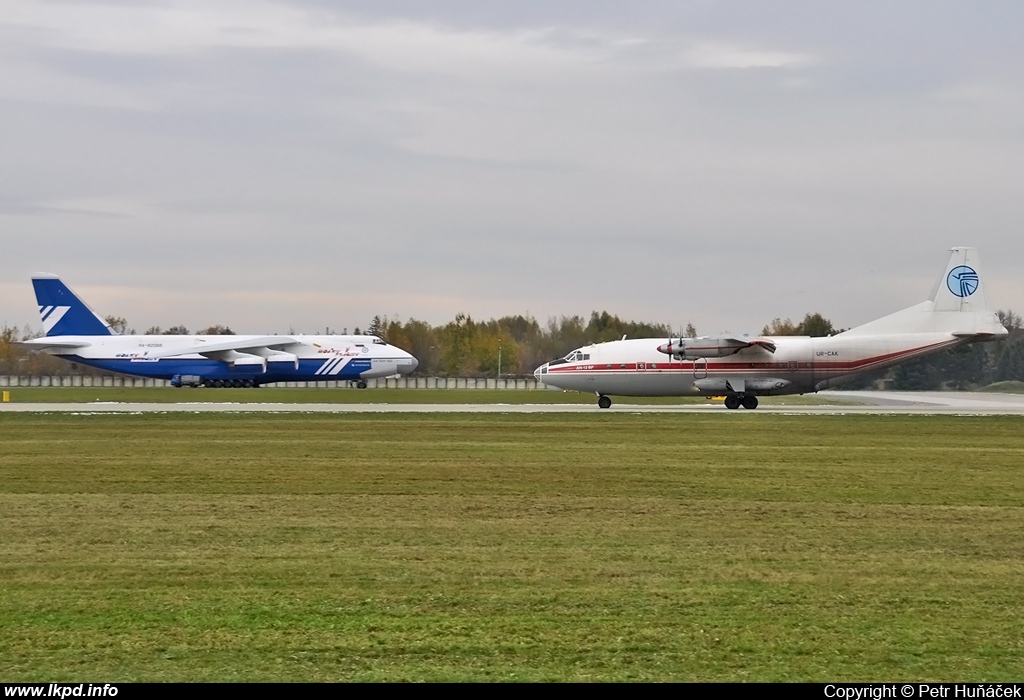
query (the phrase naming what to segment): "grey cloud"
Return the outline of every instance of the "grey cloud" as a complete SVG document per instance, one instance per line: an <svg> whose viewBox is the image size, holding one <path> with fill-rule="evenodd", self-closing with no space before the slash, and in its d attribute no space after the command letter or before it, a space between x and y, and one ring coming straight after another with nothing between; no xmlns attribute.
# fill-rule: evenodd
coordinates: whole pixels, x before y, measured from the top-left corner
<svg viewBox="0 0 1024 700"><path fill-rule="evenodd" d="M1000 22L987 21L952 4L928 3L926 9L878 3L688 4L376 3L268 3L240 6L185 3L79 6L79 26L22 2L0 30L5 39L0 68L0 207L6 256L0 284L25 286L24 300L10 299L1 315L34 323L27 273L42 268L63 274L75 287L96 290L103 311L127 316L136 326L222 323L259 332L363 325L377 312L444 322L461 310L479 317L530 311L539 318L605 308L619 315L711 330L756 330L773 317L821 311L842 326L864 321L927 295L951 245L979 245L992 280L1019 280L1023 116L1019 9L999 2ZM994 304L1019 307L1024 288L1013 281L988 286ZM134 35L90 31L102 22Z"/></svg>

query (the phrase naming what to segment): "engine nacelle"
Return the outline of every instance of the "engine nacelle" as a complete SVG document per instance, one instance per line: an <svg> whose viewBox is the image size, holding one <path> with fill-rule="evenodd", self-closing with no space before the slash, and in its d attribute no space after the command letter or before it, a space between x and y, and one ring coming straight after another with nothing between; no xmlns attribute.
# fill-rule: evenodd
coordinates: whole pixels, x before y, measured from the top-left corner
<svg viewBox="0 0 1024 700"><path fill-rule="evenodd" d="M236 353L231 359L230 364L236 369L259 373L265 373L267 362L265 358L246 353Z"/></svg>
<svg viewBox="0 0 1024 700"><path fill-rule="evenodd" d="M711 357L725 357L736 353L749 345L724 338L682 338L672 340L668 343L663 344L657 348L660 352L685 359L695 359Z"/></svg>
<svg viewBox="0 0 1024 700"><path fill-rule="evenodd" d="M766 339L728 336L708 337L671 339L657 348L659 352L683 359L692 359L723 357L732 355L748 347L757 347L771 353L775 353L776 347L775 343Z"/></svg>
<svg viewBox="0 0 1024 700"><path fill-rule="evenodd" d="M266 358L266 362L277 364L279 368L285 363L291 365L296 371L299 367L299 360L296 354L280 351L267 350L263 353L259 353Z"/></svg>
<svg viewBox="0 0 1024 700"><path fill-rule="evenodd" d="M266 371L266 359L251 353L241 352L231 349L226 349L200 353L204 356L227 364L233 369L260 374Z"/></svg>

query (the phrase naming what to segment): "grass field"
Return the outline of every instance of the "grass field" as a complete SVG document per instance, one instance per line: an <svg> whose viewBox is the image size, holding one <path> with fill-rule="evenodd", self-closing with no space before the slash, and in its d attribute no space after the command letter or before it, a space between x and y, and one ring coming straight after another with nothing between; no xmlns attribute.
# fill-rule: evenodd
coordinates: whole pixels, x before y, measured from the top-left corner
<svg viewBox="0 0 1024 700"><path fill-rule="evenodd" d="M1016 380L1009 380L991 384L978 391L989 392L1019 394L1024 393L1024 382Z"/></svg>
<svg viewBox="0 0 1024 700"><path fill-rule="evenodd" d="M596 404L596 395L571 391L533 390L427 389L279 388L241 389L109 388L74 387L17 387L9 389L12 401L24 403L111 402L169 403L184 402L283 403L390 403L413 404ZM761 397L763 405L852 404L856 401L807 395L793 396ZM614 397L615 403L646 404L699 404L709 402L705 397Z"/></svg>
<svg viewBox="0 0 1024 700"><path fill-rule="evenodd" d="M1024 672L1024 479L1024 420L1010 416L792 416L724 412L715 415L607 414L82 415L0 414L0 630L0 678L7 681L274 680L747 680L751 681L900 680L1019 681Z"/></svg>

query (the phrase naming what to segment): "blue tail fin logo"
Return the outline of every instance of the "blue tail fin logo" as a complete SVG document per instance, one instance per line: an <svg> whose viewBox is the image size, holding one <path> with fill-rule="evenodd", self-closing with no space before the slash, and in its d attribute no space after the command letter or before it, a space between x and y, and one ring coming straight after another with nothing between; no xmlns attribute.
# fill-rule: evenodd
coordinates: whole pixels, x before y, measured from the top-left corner
<svg viewBox="0 0 1024 700"><path fill-rule="evenodd" d="M46 336L83 335L114 335L113 331L108 324L91 309L66 285L57 276L47 275L35 275L32 279L41 318Z"/></svg>
<svg viewBox="0 0 1024 700"><path fill-rule="evenodd" d="M946 282L950 292L956 296L961 298L970 296L977 290L979 283L979 276L975 270L968 266L964 265L960 265L949 272Z"/></svg>

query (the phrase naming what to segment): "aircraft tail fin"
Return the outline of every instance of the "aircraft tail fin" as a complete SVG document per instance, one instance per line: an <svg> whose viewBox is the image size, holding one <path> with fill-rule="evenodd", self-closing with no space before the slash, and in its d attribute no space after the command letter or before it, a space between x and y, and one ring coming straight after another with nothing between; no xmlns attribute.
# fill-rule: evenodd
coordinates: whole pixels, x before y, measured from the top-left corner
<svg viewBox="0 0 1024 700"><path fill-rule="evenodd" d="M54 275L38 274L31 277L46 337L72 335L112 335L116 334L108 324L76 295L70 288Z"/></svg>
<svg viewBox="0 0 1024 700"><path fill-rule="evenodd" d="M978 339L1004 336L1008 333L987 305L978 250L968 247L951 248L951 256L944 272L937 282L929 299L916 305L850 330L846 333L857 335L930 332L947 333L960 337Z"/></svg>

